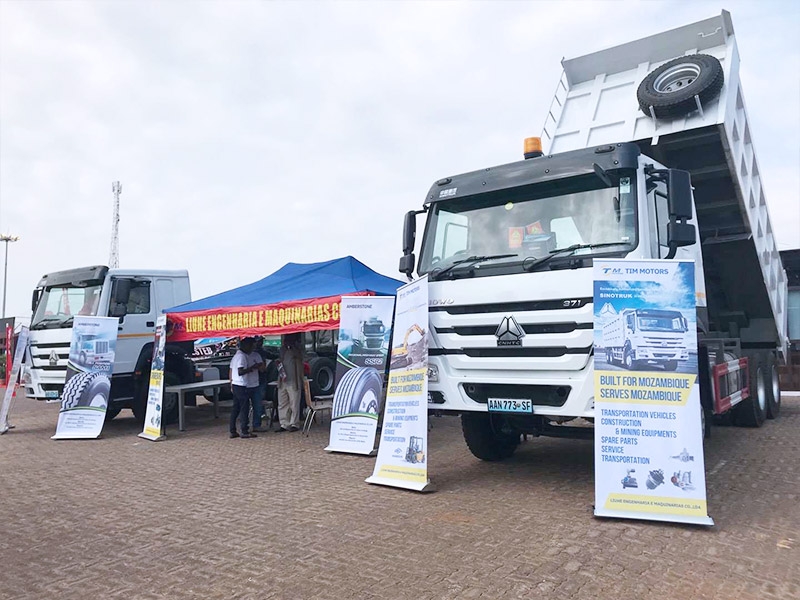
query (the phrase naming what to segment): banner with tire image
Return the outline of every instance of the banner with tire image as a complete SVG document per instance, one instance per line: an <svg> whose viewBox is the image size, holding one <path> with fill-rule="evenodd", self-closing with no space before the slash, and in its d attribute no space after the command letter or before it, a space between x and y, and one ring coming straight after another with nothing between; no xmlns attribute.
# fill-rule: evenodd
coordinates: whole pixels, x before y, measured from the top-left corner
<svg viewBox="0 0 800 600"><path fill-rule="evenodd" d="M75 316L74 322L65 384L61 399L61 406L55 435L50 439L86 439L97 438L101 433L111 389L111 379L115 358L115 352L119 319L111 317L95 317Z"/></svg>
<svg viewBox="0 0 800 600"><path fill-rule="evenodd" d="M155 442L166 438L162 434L162 417L165 353L167 315L159 315L156 324L151 367L146 411L143 431L138 436Z"/></svg>
<svg viewBox="0 0 800 600"><path fill-rule="evenodd" d="M340 317L340 326L337 350L336 383L332 409L332 417L329 444L324 450L370 455L375 452L375 438L383 397L383 385L391 337L391 326L394 309L394 297L360 297L342 297Z"/></svg>
<svg viewBox="0 0 800 600"><path fill-rule="evenodd" d="M398 289L394 321L389 379L379 449L373 474L365 482L420 491L431 491L427 470L428 450L427 446L428 412L427 391L428 345L427 340L428 318L428 281L426 276Z"/></svg>

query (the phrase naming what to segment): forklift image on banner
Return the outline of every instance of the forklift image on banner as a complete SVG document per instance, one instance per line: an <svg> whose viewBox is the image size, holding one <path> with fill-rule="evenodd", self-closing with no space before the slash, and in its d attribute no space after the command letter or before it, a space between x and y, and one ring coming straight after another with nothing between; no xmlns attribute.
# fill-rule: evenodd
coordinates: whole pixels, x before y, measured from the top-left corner
<svg viewBox="0 0 800 600"><path fill-rule="evenodd" d="M423 450L423 437L411 436L409 440L409 445L406 452L405 461L414 464L423 462L425 458Z"/></svg>

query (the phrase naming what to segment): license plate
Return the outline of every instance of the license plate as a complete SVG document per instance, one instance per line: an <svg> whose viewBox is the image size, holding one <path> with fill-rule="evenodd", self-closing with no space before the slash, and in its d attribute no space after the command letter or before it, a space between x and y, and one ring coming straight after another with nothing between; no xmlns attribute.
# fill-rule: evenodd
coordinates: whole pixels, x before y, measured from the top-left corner
<svg viewBox="0 0 800 600"><path fill-rule="evenodd" d="M54 390L49 390L45 391L45 397L48 398L58 398L59 396L59 392Z"/></svg>
<svg viewBox="0 0 800 600"><path fill-rule="evenodd" d="M533 414L532 401L529 399L506 399L488 398L488 411L493 412L518 413L529 414Z"/></svg>

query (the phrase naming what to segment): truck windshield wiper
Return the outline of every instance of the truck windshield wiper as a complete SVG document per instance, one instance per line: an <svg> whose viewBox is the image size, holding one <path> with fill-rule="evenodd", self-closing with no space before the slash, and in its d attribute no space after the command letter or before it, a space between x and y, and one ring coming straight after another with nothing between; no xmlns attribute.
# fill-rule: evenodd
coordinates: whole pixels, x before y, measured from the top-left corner
<svg viewBox="0 0 800 600"><path fill-rule="evenodd" d="M516 257L519 254L498 254L500 255L473 256L455 261L450 265L443 269L433 269L430 273L431 279L435 280L447 273L457 266L462 265L466 263L470 263L470 266L483 262L496 259Z"/></svg>
<svg viewBox="0 0 800 600"><path fill-rule="evenodd" d="M59 317L46 317L34 324L29 328L32 330L38 330L50 328L57 325L55 324L60 324L61 320Z"/></svg>
<svg viewBox="0 0 800 600"><path fill-rule="evenodd" d="M627 245L629 242L621 241L616 242L609 242L589 244L576 244L566 247L550 251L549 255L540 258L528 257L523 261L523 269L528 272L531 272L558 256L575 252L576 250L591 248L591 249L610 246Z"/></svg>

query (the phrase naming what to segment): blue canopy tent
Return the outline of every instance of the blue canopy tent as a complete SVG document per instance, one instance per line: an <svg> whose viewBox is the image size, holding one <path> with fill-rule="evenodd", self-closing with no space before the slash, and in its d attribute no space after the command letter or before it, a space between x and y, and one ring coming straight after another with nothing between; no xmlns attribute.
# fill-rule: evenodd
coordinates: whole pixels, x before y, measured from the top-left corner
<svg viewBox="0 0 800 600"><path fill-rule="evenodd" d="M169 322L168 335L170 341L185 341L211 337L281 334L326 329L336 329L339 325L339 308L342 296L363 295L394 295L402 282L379 274L351 256L323 262L307 264L289 263L274 273L256 282L166 310Z"/></svg>

